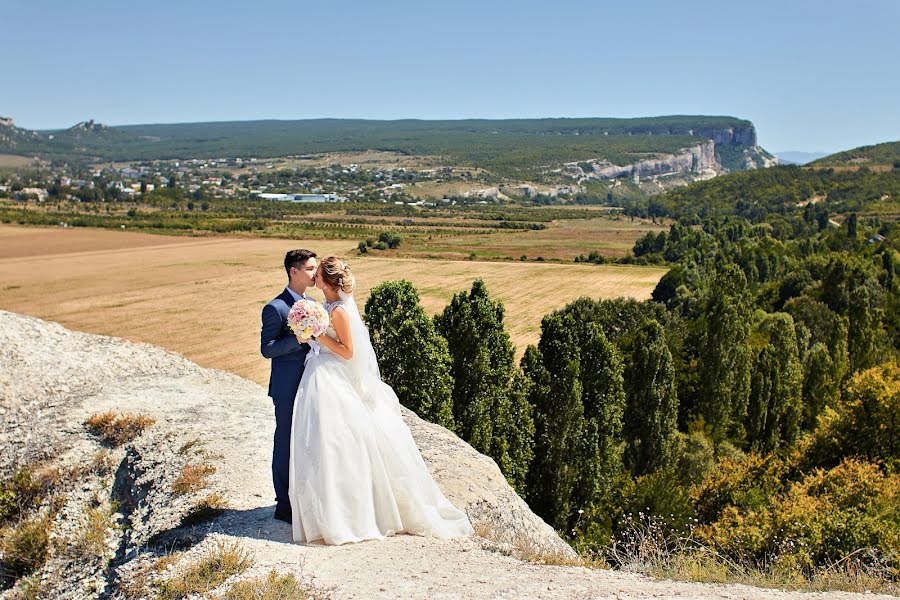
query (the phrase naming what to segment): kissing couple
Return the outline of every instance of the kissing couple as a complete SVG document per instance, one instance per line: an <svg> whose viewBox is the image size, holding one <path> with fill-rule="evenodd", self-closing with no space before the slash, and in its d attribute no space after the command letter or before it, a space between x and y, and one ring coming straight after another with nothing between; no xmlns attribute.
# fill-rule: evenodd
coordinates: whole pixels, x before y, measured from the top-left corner
<svg viewBox="0 0 900 600"><path fill-rule="evenodd" d="M275 518L291 523L294 542L336 544L383 538L400 533L446 538L470 535L474 531L465 513L452 505L432 478L408 427L402 419L398 398L390 386L381 380L376 356L353 295L355 278L346 262L332 255L318 263L315 252L301 249L288 251L283 262L289 283L283 292L262 309L261 354L272 361L268 394L274 402L276 424L272 463L273 482L276 496ZM287 324L291 306L302 299L313 301L305 292L317 286L325 296L324 306L331 319L325 334L309 340L298 336Z"/></svg>

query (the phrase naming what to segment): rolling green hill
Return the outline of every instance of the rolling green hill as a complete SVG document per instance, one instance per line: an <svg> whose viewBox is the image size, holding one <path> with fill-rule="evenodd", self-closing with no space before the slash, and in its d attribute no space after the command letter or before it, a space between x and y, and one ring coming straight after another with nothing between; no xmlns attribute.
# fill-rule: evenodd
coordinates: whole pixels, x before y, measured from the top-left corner
<svg viewBox="0 0 900 600"><path fill-rule="evenodd" d="M381 150L436 157L451 164L480 166L506 176L533 176L570 161L600 159L623 165L661 153L671 153L713 138L720 163L732 170L743 168L745 152L764 153L758 148L754 126L749 121L728 117L700 116L668 116L630 119L586 118L427 121L423 120L376 121L372 120L328 119L284 121L250 121L144 125L105 127L88 122L67 130L34 132L18 129L18 137L26 136L29 140L12 144L4 142L17 136L0 134L0 152L70 159L128 160L241 156L270 157L323 152Z"/></svg>
<svg viewBox="0 0 900 600"><path fill-rule="evenodd" d="M855 165L864 166L887 165L895 166L900 164L900 141L896 141L861 147L826 156L811 163L812 166L842 166Z"/></svg>
<svg viewBox="0 0 900 600"><path fill-rule="evenodd" d="M900 167L884 171L818 169L794 166L777 166L769 169L733 173L673 190L649 201L650 210L658 216L685 218L698 222L709 217L742 217L755 222L763 222L771 214L803 213L808 206L826 210L830 214L858 212L893 219L900 217Z"/></svg>

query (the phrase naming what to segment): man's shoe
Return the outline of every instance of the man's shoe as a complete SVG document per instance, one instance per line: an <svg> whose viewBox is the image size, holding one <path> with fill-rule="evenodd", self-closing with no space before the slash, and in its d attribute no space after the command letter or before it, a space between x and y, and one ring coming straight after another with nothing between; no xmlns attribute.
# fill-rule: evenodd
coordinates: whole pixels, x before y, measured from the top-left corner
<svg viewBox="0 0 900 600"><path fill-rule="evenodd" d="M290 509L276 509L274 514L274 518L288 523L292 523L292 514Z"/></svg>

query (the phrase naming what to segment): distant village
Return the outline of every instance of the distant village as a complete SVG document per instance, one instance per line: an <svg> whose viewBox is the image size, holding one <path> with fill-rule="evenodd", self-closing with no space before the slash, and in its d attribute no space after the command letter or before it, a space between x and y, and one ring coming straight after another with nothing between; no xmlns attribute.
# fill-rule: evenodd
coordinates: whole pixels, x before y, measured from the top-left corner
<svg viewBox="0 0 900 600"><path fill-rule="evenodd" d="M583 186L574 184L539 187L518 181L502 183L489 174L465 167L441 166L413 168L399 167L367 167L357 164L323 164L328 158L318 154L270 158L228 158L138 161L80 166L34 161L33 167L0 174L0 198L43 203L49 200L96 201L133 201L165 196L163 188L176 189L193 201L220 199L280 201L298 203L378 202L421 207L448 205L492 204L516 200L546 204L573 197L584 192ZM614 181L610 188L618 188L622 182ZM453 191L443 194L439 189Z"/></svg>
<svg viewBox="0 0 900 600"><path fill-rule="evenodd" d="M445 198L427 201L410 194L410 187L419 182L435 180L439 182L470 177L467 173L449 167L415 170L400 167L393 169L381 168L365 169L356 164L309 167L296 166L304 157L288 157L273 159L243 158L226 158L133 162L126 164L84 167L57 167L42 165L28 176L0 178L0 197L45 202L51 197L85 201L96 200L136 200L161 188L177 188L196 199L261 199L300 203L376 202L415 205L435 205L441 202L453 204L465 198ZM472 201L488 202L498 196L497 187L468 194Z"/></svg>

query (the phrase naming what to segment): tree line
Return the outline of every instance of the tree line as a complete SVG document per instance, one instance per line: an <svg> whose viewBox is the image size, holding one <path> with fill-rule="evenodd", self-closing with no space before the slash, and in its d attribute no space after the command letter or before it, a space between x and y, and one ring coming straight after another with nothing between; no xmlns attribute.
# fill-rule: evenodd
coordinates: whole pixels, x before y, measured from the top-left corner
<svg viewBox="0 0 900 600"><path fill-rule="evenodd" d="M636 243L633 253L671 266L648 300L581 298L543 318L539 344L527 348L519 366L503 323L503 305L491 299L482 280L457 295L433 320L419 305L416 290L407 280L375 287L366 305L366 317L384 376L407 407L453 431L494 460L531 508L579 548L607 548L620 543L631 513L649 515L673 530L690 523L694 535L736 563L757 565L777 557L805 573L864 547L870 560L898 568L893 548L900 537L900 413L898 233L892 221L835 210L865 207L865 198L839 193L833 202L826 186L824 200L800 205L786 201L776 210L748 195L743 202L756 205L751 219L740 208L694 223L695 209L708 198L706 189L667 233L649 234ZM863 181L856 189L867 198L877 182ZM777 174L771 185L785 186ZM762 185L756 195L773 192Z"/></svg>

